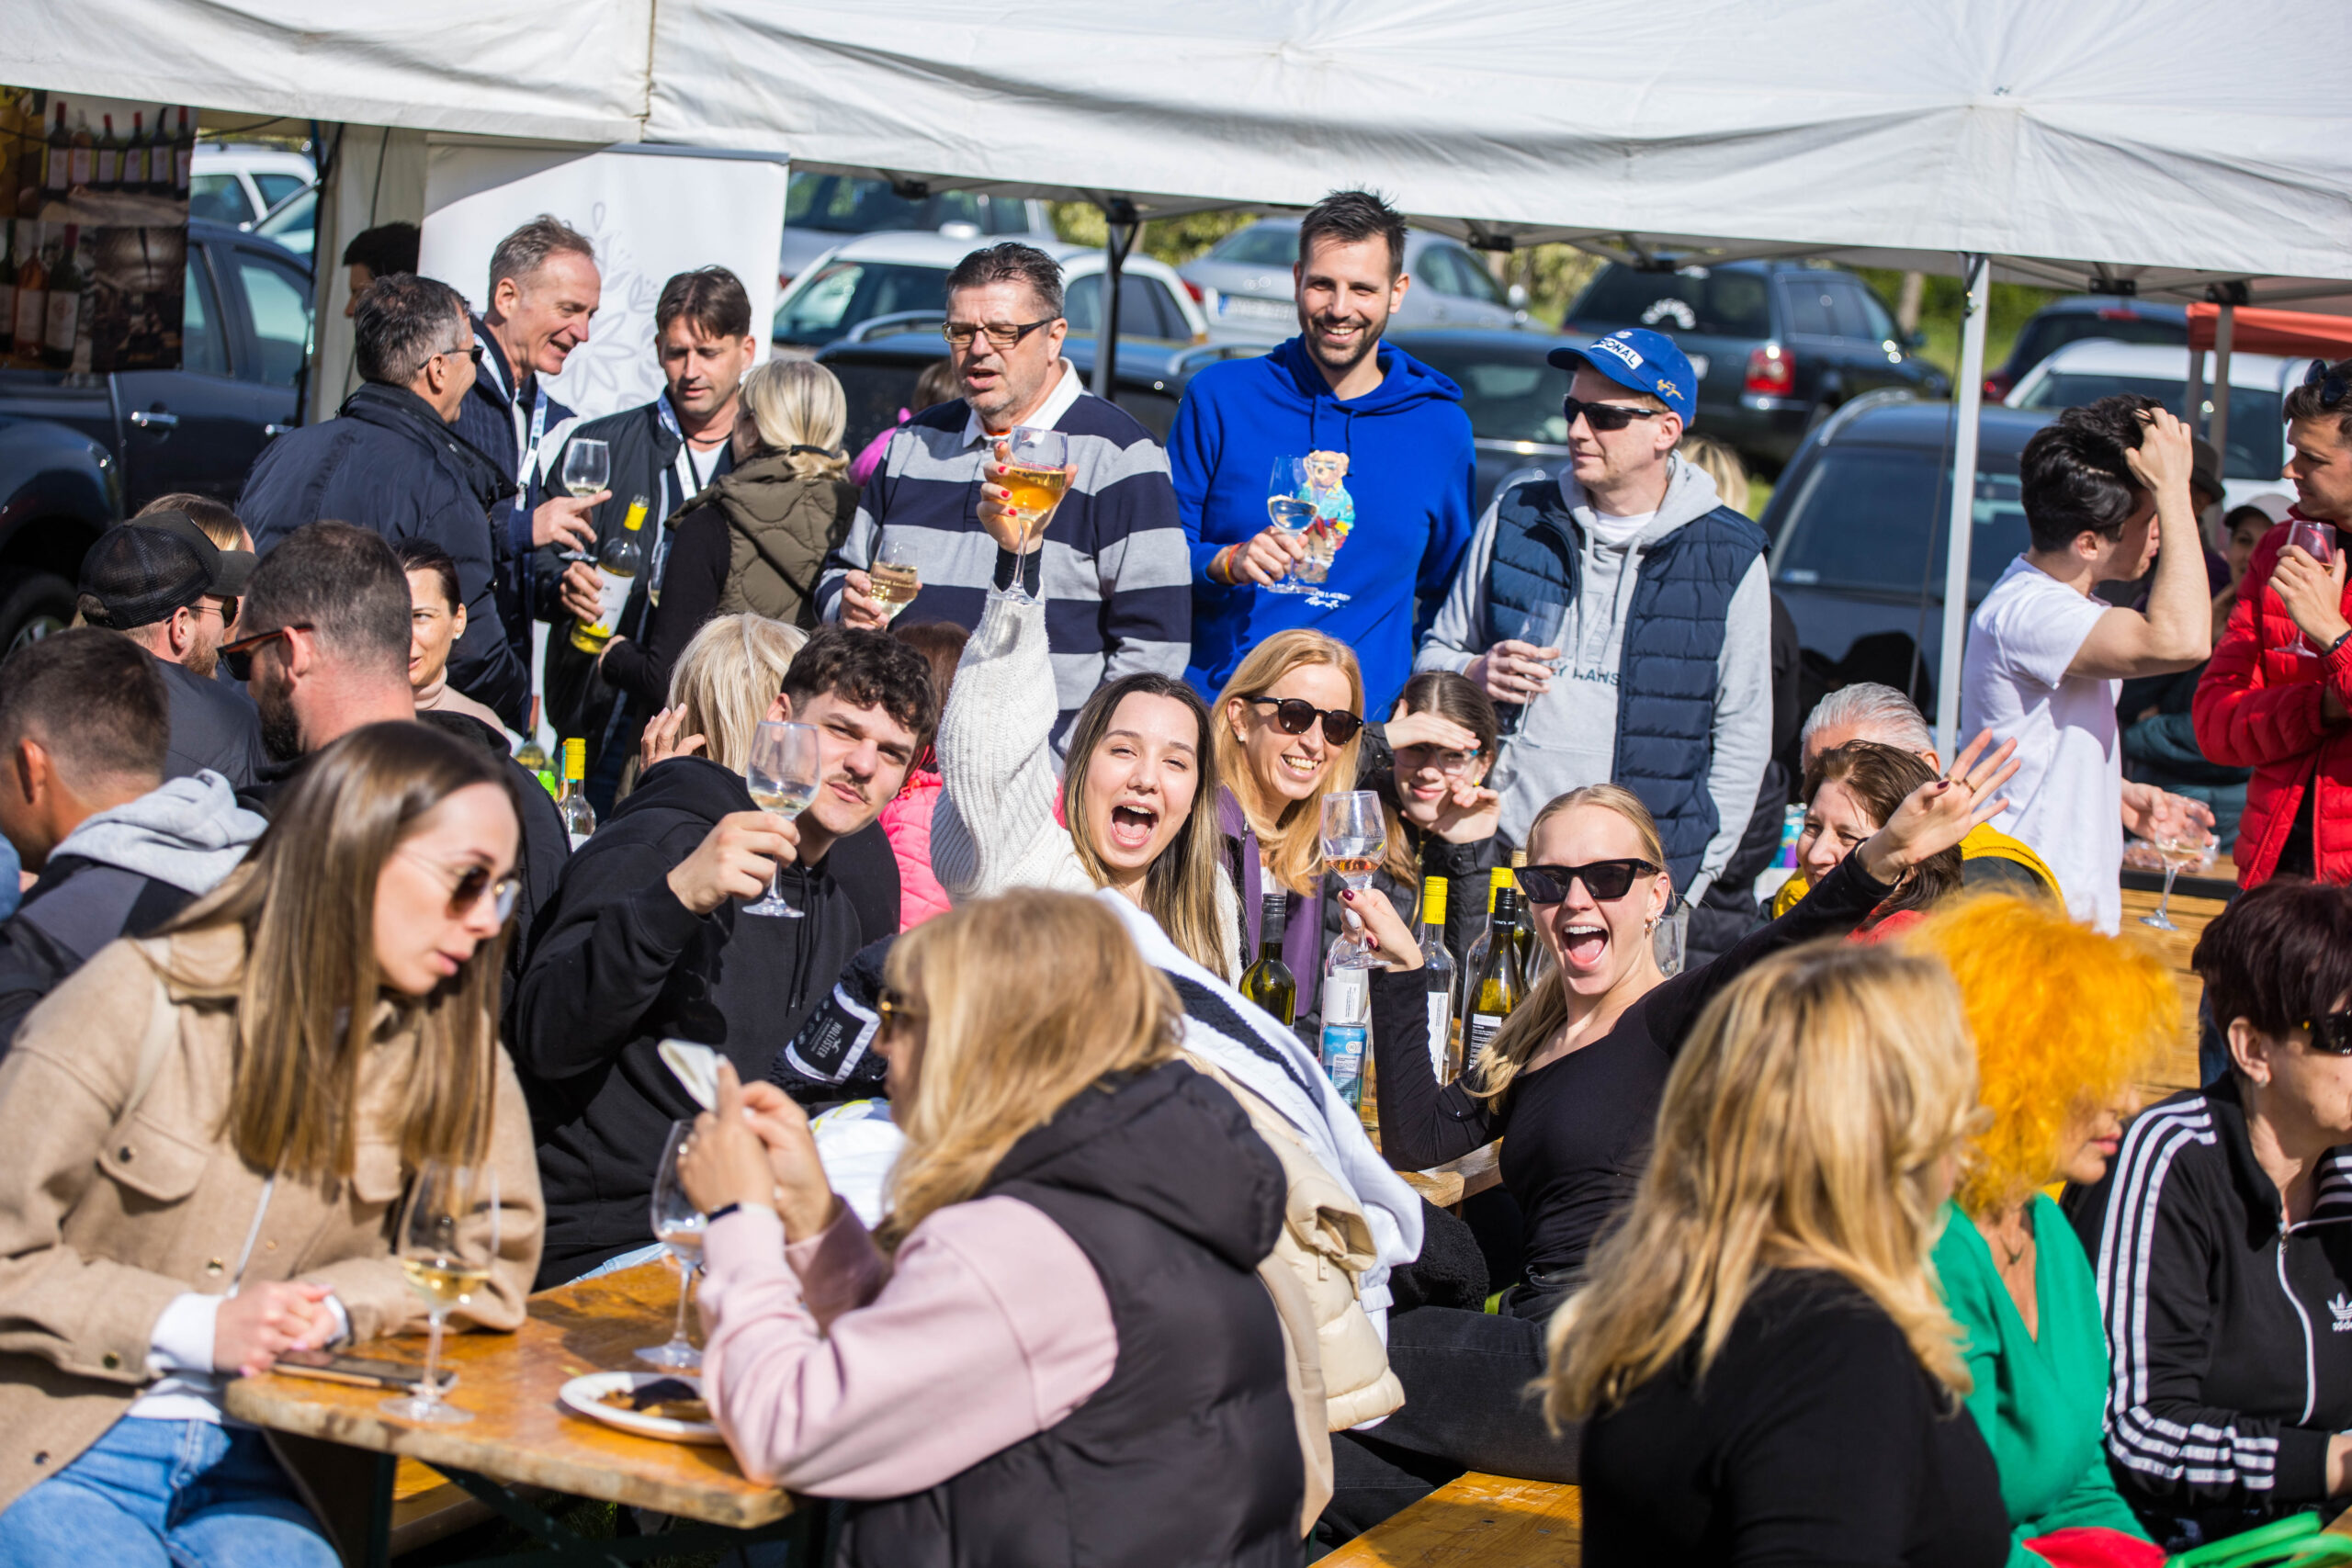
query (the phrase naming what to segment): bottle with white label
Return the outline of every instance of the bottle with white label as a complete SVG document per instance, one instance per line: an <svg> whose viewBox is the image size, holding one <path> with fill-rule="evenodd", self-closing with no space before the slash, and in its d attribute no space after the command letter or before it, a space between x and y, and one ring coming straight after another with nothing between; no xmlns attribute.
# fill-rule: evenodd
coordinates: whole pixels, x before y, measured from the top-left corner
<svg viewBox="0 0 2352 1568"><path fill-rule="evenodd" d="M1342 1100L1352 1109L1361 1111L1369 1037L1369 967L1347 965L1326 968L1321 998L1321 1030L1319 1054L1321 1064Z"/></svg>
<svg viewBox="0 0 2352 1568"><path fill-rule="evenodd" d="M1460 1044L1454 1034L1453 1002L1457 970L1444 942L1449 885L1444 877L1432 875L1424 879L1419 938L1428 1018L1428 1043L1432 1076L1441 1086L1460 1076Z"/></svg>
<svg viewBox="0 0 2352 1568"><path fill-rule="evenodd" d="M639 536L650 509L650 499L641 495L633 499L625 516L623 531L604 546L598 557L599 592L599 614L594 624L576 625L571 635L572 645L582 652L600 654L616 632L632 586L644 567L644 550Z"/></svg>
<svg viewBox="0 0 2352 1568"><path fill-rule="evenodd" d="M1472 947L1464 970L1464 1059L1465 1066L1476 1064L1481 1053L1524 996L1526 987L1514 941L1519 905L1511 869L1498 866L1492 872L1488 923Z"/></svg>
<svg viewBox="0 0 2352 1568"><path fill-rule="evenodd" d="M63 370L74 369L81 327L80 308L85 279L77 260L80 226L70 224L63 227L62 243L56 264L49 270L41 361L47 368Z"/></svg>

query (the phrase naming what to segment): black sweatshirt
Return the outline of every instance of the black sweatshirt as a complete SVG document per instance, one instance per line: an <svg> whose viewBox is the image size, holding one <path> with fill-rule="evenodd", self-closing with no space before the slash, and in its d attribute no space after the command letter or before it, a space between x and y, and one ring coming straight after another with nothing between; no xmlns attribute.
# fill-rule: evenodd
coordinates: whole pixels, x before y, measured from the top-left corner
<svg viewBox="0 0 2352 1568"><path fill-rule="evenodd" d="M1523 1252L1533 1292L1515 1291L1505 1310L1547 1314L1558 1292L1573 1283L1600 1232L1628 1202L1647 1159L1658 1105L1669 1067L1703 1006L1744 971L1775 952L1816 937L1851 932L1893 889L1870 878L1851 854L1798 905L1703 967L1668 979L1628 1008L1610 1032L1533 1072L1521 1072L1498 1107L1489 1110L1460 1081L1440 1089L1430 1067L1425 991L1419 971L1374 971L1371 990L1382 1150L1396 1169L1425 1169L1508 1135L1499 1158L1500 1175L1522 1212Z"/></svg>
<svg viewBox="0 0 2352 1568"><path fill-rule="evenodd" d="M677 658L703 626L716 615L731 558L731 535L724 512L714 503L690 509L673 520L658 603L649 603L650 574L639 574L622 621L643 628L639 637L616 641L605 653L600 671L605 682L633 698L650 713L666 705L671 677Z"/></svg>
<svg viewBox="0 0 2352 1568"><path fill-rule="evenodd" d="M2009 1528L1994 1459L1967 1408L1928 1377L1891 1317L1859 1289L1833 1273L1792 1270L1768 1274L1744 1305L1705 1376L1693 1386L1690 1358L1634 1389L1621 1406L1596 1415L1585 1428L1580 1461L1586 1565L1732 1568L1838 1564L1845 1568L1996 1568L2009 1558Z"/></svg>
<svg viewBox="0 0 2352 1568"><path fill-rule="evenodd" d="M2111 1368L2106 1421L2110 1472L2159 1544L2188 1540L2190 1522L2210 1540L2324 1501L2328 1438L2352 1425L2352 1144L2330 1150L2322 1161L2312 1214L2286 1229L2278 1190L2255 1159L2234 1077L2173 1095L2134 1118L2105 1181L2070 1197L2069 1209L2093 1264L2104 1310Z"/></svg>
<svg viewBox="0 0 2352 1568"><path fill-rule="evenodd" d="M682 905L665 880L725 815L756 809L740 775L698 756L659 763L571 860L542 923L515 994L509 1044L532 1107L548 1221L540 1287L568 1280L613 1255L651 1243L649 1197L670 1123L700 1111L656 1053L668 1036L710 1044L732 1061L744 1082L764 1077L775 1055L826 997L843 964L866 941L854 898L832 876L830 854L814 867L786 868L781 889L807 918L746 916L733 900L701 917Z"/></svg>

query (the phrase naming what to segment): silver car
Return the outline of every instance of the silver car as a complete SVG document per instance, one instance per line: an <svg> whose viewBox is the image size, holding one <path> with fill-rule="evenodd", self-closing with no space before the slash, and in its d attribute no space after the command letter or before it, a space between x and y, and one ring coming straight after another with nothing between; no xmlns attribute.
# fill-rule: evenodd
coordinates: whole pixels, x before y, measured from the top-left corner
<svg viewBox="0 0 2352 1568"><path fill-rule="evenodd" d="M1299 331L1291 270L1297 257L1299 219L1264 219L1234 232L1202 256L1179 269L1182 278L1199 288L1213 335L1222 338L1285 339ZM1391 321L1395 328L1462 327L1510 328L1527 321L1524 291L1496 283L1480 256L1457 242L1439 234L1408 230L1404 266L1411 280L1404 303Z"/></svg>

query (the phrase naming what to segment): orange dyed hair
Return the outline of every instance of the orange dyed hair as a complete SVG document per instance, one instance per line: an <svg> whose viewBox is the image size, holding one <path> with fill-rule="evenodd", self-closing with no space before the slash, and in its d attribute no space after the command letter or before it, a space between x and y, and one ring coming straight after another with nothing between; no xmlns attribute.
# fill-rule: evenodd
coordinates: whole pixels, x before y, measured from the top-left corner
<svg viewBox="0 0 2352 1568"><path fill-rule="evenodd" d="M2072 923L2052 907L2011 897L1989 895L1945 906L1903 940L1906 946L1941 957L1957 980L1978 1055L1981 1103L1993 1114L1989 1127L1974 1140L1955 1196L1972 1216L2009 1206L2054 1179L2067 1152L2059 1145L2075 1114L2115 1100L2147 1071L2180 1017L2175 981L2164 961L2145 947Z"/></svg>

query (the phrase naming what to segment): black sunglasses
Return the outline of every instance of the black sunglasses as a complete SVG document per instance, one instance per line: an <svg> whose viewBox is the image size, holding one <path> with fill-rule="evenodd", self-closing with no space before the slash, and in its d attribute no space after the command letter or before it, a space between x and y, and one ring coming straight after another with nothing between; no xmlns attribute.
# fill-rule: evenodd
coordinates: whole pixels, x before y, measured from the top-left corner
<svg viewBox="0 0 2352 1568"><path fill-rule="evenodd" d="M1342 710L1321 710L1301 698L1277 699L1267 696L1254 696L1244 700L1254 705L1271 705L1274 710L1272 722L1283 733L1295 736L1306 733L1319 716L1326 739L1335 746L1345 746L1354 738L1364 723L1361 716Z"/></svg>
<svg viewBox="0 0 2352 1568"><path fill-rule="evenodd" d="M463 354L469 357L472 363L478 366L481 363L484 353L484 345L478 338L466 349L454 348L435 352L435 357L438 357Z"/></svg>
<svg viewBox="0 0 2352 1568"><path fill-rule="evenodd" d="M1514 873L1518 886L1531 902L1537 905L1555 905L1566 900L1571 883L1581 880L1595 902L1611 902L1626 896L1637 877L1660 873L1660 866L1643 859L1611 859L1577 865L1526 865Z"/></svg>
<svg viewBox="0 0 2352 1568"><path fill-rule="evenodd" d="M2301 1027L2310 1032L2312 1049L2340 1056L2352 1056L2352 1010L2334 1012L2303 1021Z"/></svg>
<svg viewBox="0 0 2352 1568"><path fill-rule="evenodd" d="M218 650L220 659L227 666L232 678L242 683L251 681L253 655L264 645L294 630L309 632L315 629L311 623L295 623L285 626L243 637L221 645Z"/></svg>
<svg viewBox="0 0 2352 1568"><path fill-rule="evenodd" d="M1581 414L1595 432L1615 432L1624 430L1633 420L1657 417L1665 411L1585 400L1569 396L1563 398L1563 411L1566 424L1572 428Z"/></svg>
<svg viewBox="0 0 2352 1568"><path fill-rule="evenodd" d="M2323 410L2334 411L2352 390L2352 360L2345 361L2346 371L2335 370L2324 360L2313 359L2301 385L2320 388L2319 404Z"/></svg>

